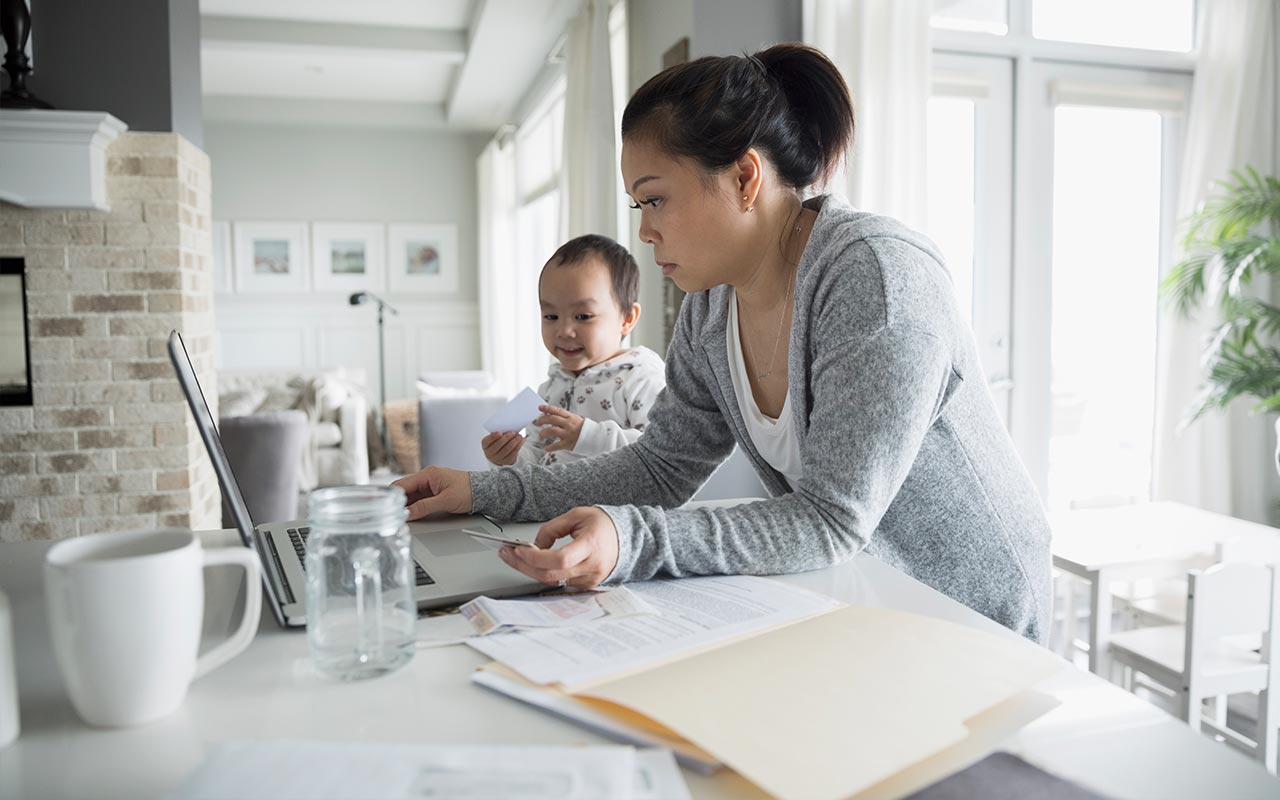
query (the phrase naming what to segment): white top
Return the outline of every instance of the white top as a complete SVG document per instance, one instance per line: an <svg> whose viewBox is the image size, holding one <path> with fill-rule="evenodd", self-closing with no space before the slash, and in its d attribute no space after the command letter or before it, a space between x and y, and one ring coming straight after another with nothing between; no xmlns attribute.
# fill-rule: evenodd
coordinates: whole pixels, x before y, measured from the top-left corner
<svg viewBox="0 0 1280 800"><path fill-rule="evenodd" d="M517 455L517 464L555 464L594 456L627 446L639 439L648 421L648 414L665 385L665 366L662 358L650 349L638 346L624 350L609 360L583 370L576 375L563 369L557 361L553 361L548 370L548 380L539 387L538 393L547 404L560 407L584 418L583 426L573 450L545 451L546 442L538 438L538 428L531 426L525 430L526 438Z"/></svg>
<svg viewBox="0 0 1280 800"><path fill-rule="evenodd" d="M729 312L727 330L727 344L731 376L738 403L750 437L761 457L784 476L793 490L797 487L803 473L803 468L798 437L794 429L789 388L780 416L776 419L766 415L759 409L751 389L749 375L742 350L735 290L729 293Z"/></svg>

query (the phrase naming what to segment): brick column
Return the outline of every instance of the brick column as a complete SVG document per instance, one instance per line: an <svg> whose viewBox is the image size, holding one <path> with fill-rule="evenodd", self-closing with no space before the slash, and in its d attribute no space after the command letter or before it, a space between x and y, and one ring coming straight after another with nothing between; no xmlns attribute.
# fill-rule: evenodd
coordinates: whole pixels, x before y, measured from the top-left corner
<svg viewBox="0 0 1280 800"><path fill-rule="evenodd" d="M109 146L107 171L110 211L27 209L0 202L0 255L25 257L34 402L31 408L0 408L0 541L66 537L100 531L170 526L198 529L220 527L220 498L216 480L169 363L164 343L171 328L181 330L207 394L214 400L209 157L176 134L126 133Z"/></svg>

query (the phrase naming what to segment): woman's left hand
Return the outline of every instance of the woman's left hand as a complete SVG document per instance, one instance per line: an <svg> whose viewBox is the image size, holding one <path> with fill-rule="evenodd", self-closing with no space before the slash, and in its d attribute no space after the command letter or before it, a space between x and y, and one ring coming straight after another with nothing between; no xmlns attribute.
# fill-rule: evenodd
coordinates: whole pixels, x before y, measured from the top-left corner
<svg viewBox="0 0 1280 800"><path fill-rule="evenodd" d="M594 588L612 573L617 562L619 549L617 529L608 514L596 507L578 507L543 524L535 540L537 548L504 546L499 552L500 557L510 566L536 580L549 585L565 585L581 589ZM574 541L557 550L549 549L555 541L566 536L572 537Z"/></svg>
<svg viewBox="0 0 1280 800"><path fill-rule="evenodd" d="M545 446L545 452L553 452L559 450L571 450L576 446L584 421L583 417L556 406L543 405L538 408L544 414L533 421L535 425L540 427L539 438L543 440L556 439Z"/></svg>

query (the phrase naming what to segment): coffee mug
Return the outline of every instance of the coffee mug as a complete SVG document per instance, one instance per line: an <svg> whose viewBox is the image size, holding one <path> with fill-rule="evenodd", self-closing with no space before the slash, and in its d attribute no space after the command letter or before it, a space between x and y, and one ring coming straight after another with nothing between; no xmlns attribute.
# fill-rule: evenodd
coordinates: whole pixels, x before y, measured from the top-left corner
<svg viewBox="0 0 1280 800"><path fill-rule="evenodd" d="M62 541L49 550L44 568L46 597L53 648L74 708L88 724L101 727L123 727L146 723L168 715L182 704L191 681L218 667L245 649L253 637L260 617L261 581L256 553L244 547L204 549L191 531L170 529L122 533L100 533ZM205 567L226 564L243 566L248 576L244 614L233 635L197 658L203 620Z"/></svg>

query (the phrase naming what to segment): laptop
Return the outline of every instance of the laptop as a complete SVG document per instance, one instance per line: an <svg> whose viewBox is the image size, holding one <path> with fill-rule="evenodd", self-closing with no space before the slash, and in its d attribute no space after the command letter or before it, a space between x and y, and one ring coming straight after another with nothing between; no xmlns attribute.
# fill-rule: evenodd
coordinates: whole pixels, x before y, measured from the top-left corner
<svg viewBox="0 0 1280 800"><path fill-rule="evenodd" d="M497 597L531 593L547 588L506 565L496 554L501 545L466 535L464 528L533 541L539 526L535 523L501 525L481 515L446 516L408 524L416 575L414 597L420 609L454 605L481 595ZM281 627L298 628L305 626L305 553L309 529L305 520L254 524L224 451L216 425L202 391L180 334L174 329L168 339L169 356L211 460L234 522L246 546L259 553L268 602Z"/></svg>

